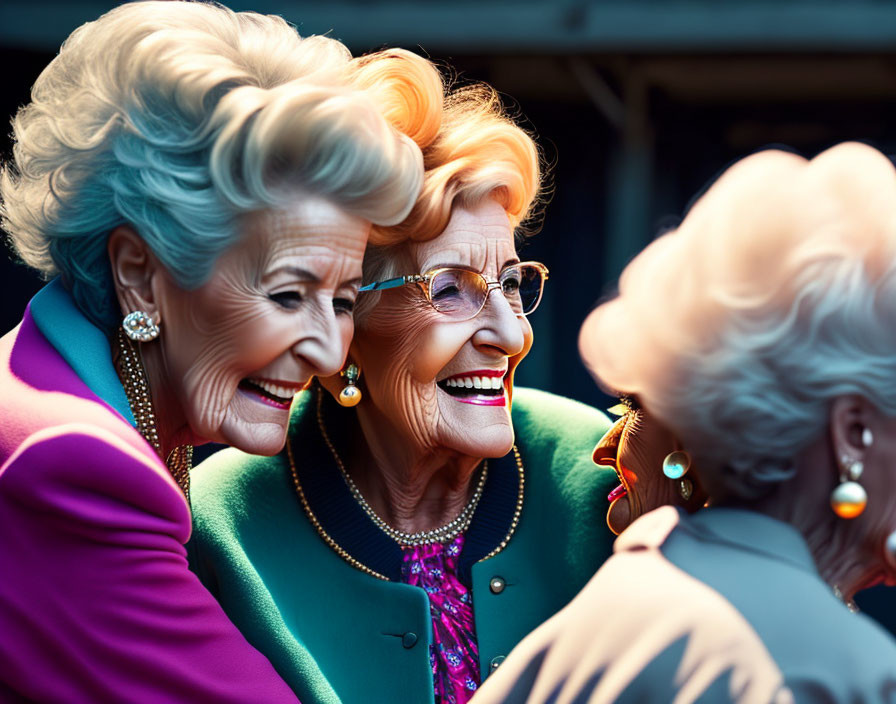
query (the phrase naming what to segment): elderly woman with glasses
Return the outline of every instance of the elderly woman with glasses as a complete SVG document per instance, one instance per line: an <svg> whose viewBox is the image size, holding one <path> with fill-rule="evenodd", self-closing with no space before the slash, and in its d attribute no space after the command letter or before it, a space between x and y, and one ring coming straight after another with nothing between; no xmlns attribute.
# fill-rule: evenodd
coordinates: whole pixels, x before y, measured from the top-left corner
<svg viewBox="0 0 896 704"><path fill-rule="evenodd" d="M353 329L352 309L372 221L384 225L403 221L416 201L423 178L422 154L412 139L390 127L385 112L407 133L417 120L397 119L413 103L415 115L425 116L407 62L387 51L355 61L341 43L322 37L301 38L285 20L198 2L142 2L123 5L74 31L34 85L32 99L14 118L14 152L0 174L3 226L20 258L51 280L31 301L19 326L0 340L0 696L3 702L295 702L295 696L263 656L250 646L187 566L185 546L191 530L189 470L193 445L213 441L272 455L285 446L291 398L314 375L336 374L343 364Z"/></svg>
<svg viewBox="0 0 896 704"><path fill-rule="evenodd" d="M615 481L614 471L591 466L590 450L610 424L599 411L543 393L513 388L514 372L534 342L528 317L538 305L548 273L544 264L519 260L515 231L536 200L540 181L537 149L529 136L503 115L496 94L484 85L448 94L437 136L424 148L425 188L408 220L383 232L389 243L368 248L354 336L345 369L300 396L294 406L287 451L274 458L256 458L229 450L212 457L195 474L196 529L191 562L245 636L267 656L304 702L466 702L521 638L568 602L609 554L612 537L603 524L600 505Z"/></svg>
<svg viewBox="0 0 896 704"><path fill-rule="evenodd" d="M678 447L673 480L697 476L710 497L710 506L692 513L666 505L638 518L617 538L613 555L573 602L522 642L478 695L482 704L570 702L893 702L896 691L896 641L850 602L854 593L879 582L896 583L896 258L896 172L887 158L866 145L840 144L811 160L779 151L764 151L735 164L704 194L677 229L653 243L622 272L619 296L597 308L581 330L582 353L603 385L633 393L648 412L636 420L663 452Z"/></svg>

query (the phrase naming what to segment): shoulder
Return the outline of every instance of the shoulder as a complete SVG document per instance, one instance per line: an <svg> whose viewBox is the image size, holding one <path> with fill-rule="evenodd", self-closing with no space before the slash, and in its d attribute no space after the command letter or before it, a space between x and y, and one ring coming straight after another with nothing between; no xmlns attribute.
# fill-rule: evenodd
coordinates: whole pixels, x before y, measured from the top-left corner
<svg viewBox="0 0 896 704"><path fill-rule="evenodd" d="M73 422L50 425L32 433L23 440L0 468L0 501L11 511L21 512L23 521L31 515L61 531L88 527L92 530L112 531L123 528L166 532L185 542L189 534L189 510L176 485L164 466L131 427L120 420L121 428L92 423Z"/></svg>
<svg viewBox="0 0 896 704"><path fill-rule="evenodd" d="M772 701L783 685L783 676L753 629L724 597L671 564L656 547L674 527L674 515L642 528L644 544L637 549L618 549L570 604L526 638L486 682L479 694L483 702L608 701L659 701L673 698L673 693L686 702L713 695L721 684L725 696L729 679L740 682L747 701Z"/></svg>
<svg viewBox="0 0 896 704"><path fill-rule="evenodd" d="M288 459L285 451L271 457L251 455L230 447L214 454L194 468L191 474L191 497L196 531L200 531L209 524L238 519L256 506L264 506L274 491L281 490L288 476Z"/></svg>
<svg viewBox="0 0 896 704"><path fill-rule="evenodd" d="M27 314L21 324L0 339L0 464L4 463L23 446L41 438L57 445L63 443L65 434L71 430L83 440L84 436L109 439L114 437L137 449L144 448L146 453L151 454L151 450L128 422L93 392L37 329L32 319ZM75 453L69 459L76 462L82 459Z"/></svg>
<svg viewBox="0 0 896 704"><path fill-rule="evenodd" d="M237 495L247 492L263 491L265 483L271 480L272 476L281 475L288 465L285 449L275 456L262 456L249 454L234 448L227 448L214 453L194 468L191 477L191 492L205 500L214 495L222 497L222 501L231 501Z"/></svg>
<svg viewBox="0 0 896 704"><path fill-rule="evenodd" d="M546 481L563 486L567 498L574 500L577 495L591 501L594 493L609 491L616 482L615 472L609 468L596 466L591 459L594 447L611 425L610 420L599 410L576 401L535 389L517 388L514 392L512 416L517 444L527 466L537 466L551 471L540 471L533 479L537 482Z"/></svg>
<svg viewBox="0 0 896 704"><path fill-rule="evenodd" d="M731 533L717 533L721 509L706 509L690 516L684 516L661 547L662 554L679 569L724 598L759 638L799 700L851 701L865 699L886 685L896 690L896 641L877 624L863 616L850 613L816 572L801 536L799 542L808 557L799 560L795 544L791 550L787 531L798 534L785 524L782 530L767 518L754 516L749 531L750 543L730 543ZM625 542L634 550L639 546L625 532L617 541L617 550ZM659 513L654 511L633 524L631 528ZM767 550L766 543L774 543L775 553ZM778 533L762 532L777 527ZM649 537L641 541L641 547L648 544Z"/></svg>
<svg viewBox="0 0 896 704"><path fill-rule="evenodd" d="M524 387L515 387L513 394L512 417L516 429L542 441L565 442L571 441L580 444L593 446L612 424L606 415L597 409L577 401L543 391Z"/></svg>

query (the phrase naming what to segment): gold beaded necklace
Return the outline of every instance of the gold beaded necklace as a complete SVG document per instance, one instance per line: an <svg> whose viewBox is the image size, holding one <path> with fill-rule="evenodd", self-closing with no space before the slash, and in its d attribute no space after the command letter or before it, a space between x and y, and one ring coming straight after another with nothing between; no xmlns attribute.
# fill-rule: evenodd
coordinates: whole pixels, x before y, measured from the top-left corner
<svg viewBox="0 0 896 704"><path fill-rule="evenodd" d="M118 333L118 343L121 356L121 379L128 402L137 424L137 430L161 458L161 450L148 383L140 355L120 327ZM165 463L170 473L180 488L189 504L190 494L190 471L192 467L193 445L185 445L174 448L168 456Z"/></svg>
<svg viewBox="0 0 896 704"><path fill-rule="evenodd" d="M323 390L317 389L317 421L324 441L355 499L360 503L365 512L377 526L402 546L440 542L446 539L435 540L435 534L450 526L454 526L445 535L453 533L452 538L467 528L484 489L487 468L484 466L474 496L462 513L449 524L433 531L411 534L393 529L373 512L348 474L340 457L327 433L322 414ZM297 470L291 440L286 443L287 455L295 489L303 509L312 525L327 545L352 566L367 574L388 582L389 578L363 564L353 557L328 534L313 511L305 495ZM517 527L521 516L524 495L525 475L522 459L515 444L513 450L518 473L518 491L517 502L509 529L499 545L481 560L485 560L495 556L505 548ZM407 539L427 540L428 542L411 543L403 542ZM462 519L469 508L469 516ZM458 530L455 530L459 524L464 526Z"/></svg>
<svg viewBox="0 0 896 704"><path fill-rule="evenodd" d="M330 438L323 420L322 407L322 392L318 392L317 405L317 421L323 438L353 497L376 526L402 547L409 547L449 542L468 528L480 500L487 477L488 463L484 461L477 486L470 500L461 513L445 525L430 530L413 533L409 533L392 528L377 514L365 499L349 474Z"/></svg>

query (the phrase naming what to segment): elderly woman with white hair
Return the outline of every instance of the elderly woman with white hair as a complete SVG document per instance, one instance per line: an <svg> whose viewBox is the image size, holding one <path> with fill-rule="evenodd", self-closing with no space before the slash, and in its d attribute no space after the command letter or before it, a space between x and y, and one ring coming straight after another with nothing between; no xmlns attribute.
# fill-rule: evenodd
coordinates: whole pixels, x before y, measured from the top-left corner
<svg viewBox="0 0 896 704"><path fill-rule="evenodd" d="M696 204L679 227L650 245L623 271L618 297L598 307L581 330L582 354L603 386L634 395L649 414L645 422L662 424L687 452L679 468L698 475L712 505L692 514L668 505L638 518L616 541L614 555L568 607L529 636L482 688L476 702L742 701L747 702L884 702L896 697L896 643L876 623L851 609L853 593L879 582L896 583L896 261L896 173L884 155L865 145L844 143L810 160L772 150L748 157L730 168Z"/></svg>
<svg viewBox="0 0 896 704"><path fill-rule="evenodd" d="M417 92L403 56L386 52L357 61L336 41L320 37L303 39L283 20L204 3L148 2L123 5L75 31L40 77L14 121L14 158L4 166L0 186L4 227L21 259L52 280L31 302L20 326L0 340L0 536L0 700L57 702L296 701L267 661L247 643L187 567L184 544L190 535L189 468L192 445L215 440L263 455L284 447L291 399L315 375L331 375L342 366L353 331L352 308L360 283L362 258L372 224L391 225L406 217L422 185L422 155L413 140L395 130L384 115L399 118Z"/></svg>

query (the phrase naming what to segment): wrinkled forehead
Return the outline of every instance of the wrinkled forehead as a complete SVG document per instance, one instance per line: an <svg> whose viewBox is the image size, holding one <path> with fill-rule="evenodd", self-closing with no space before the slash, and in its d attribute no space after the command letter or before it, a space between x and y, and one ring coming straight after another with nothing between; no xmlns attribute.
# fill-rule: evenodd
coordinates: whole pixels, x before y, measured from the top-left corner
<svg viewBox="0 0 896 704"><path fill-rule="evenodd" d="M430 241L411 244L410 255L415 265L422 271L445 265L459 265L473 268L478 271L494 273L507 262L517 258L513 233L507 214L499 204L489 199L475 207L470 208L462 206L455 207L450 220L442 234Z"/></svg>
<svg viewBox="0 0 896 704"><path fill-rule="evenodd" d="M248 214L243 220L243 235L234 248L237 254L262 266L283 258L308 257L327 257L336 254L344 254L360 258L363 254L369 224L321 198L313 197L297 198L285 207L262 210Z"/></svg>

